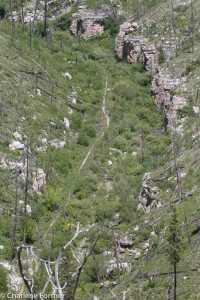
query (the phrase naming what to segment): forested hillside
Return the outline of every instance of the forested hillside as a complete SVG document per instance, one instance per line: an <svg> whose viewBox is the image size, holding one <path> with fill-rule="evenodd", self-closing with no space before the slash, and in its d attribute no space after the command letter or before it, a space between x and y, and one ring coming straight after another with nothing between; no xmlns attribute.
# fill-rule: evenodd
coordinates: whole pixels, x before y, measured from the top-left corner
<svg viewBox="0 0 200 300"><path fill-rule="evenodd" d="M199 276L199 235L200 229L199 184L199 135L199 81L200 62L199 51L199 17L200 3L193 1L136 0L34 1L2 0L0 6L0 173L0 297L5 300L20 295L21 299L32 298L40 299L91 300L200 299Z"/></svg>

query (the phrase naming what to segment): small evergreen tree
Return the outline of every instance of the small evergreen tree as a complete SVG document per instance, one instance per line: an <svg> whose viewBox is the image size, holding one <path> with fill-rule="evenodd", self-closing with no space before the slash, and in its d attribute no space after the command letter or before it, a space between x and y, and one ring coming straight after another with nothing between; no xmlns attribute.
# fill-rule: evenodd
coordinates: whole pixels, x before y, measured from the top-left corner
<svg viewBox="0 0 200 300"><path fill-rule="evenodd" d="M179 224L178 219L176 207L173 207L172 215L171 218L167 232L167 243L168 241L167 250L170 263L173 267L174 277L174 300L178 299L177 298L177 265L179 262L181 257L181 253L183 249L183 241Z"/></svg>

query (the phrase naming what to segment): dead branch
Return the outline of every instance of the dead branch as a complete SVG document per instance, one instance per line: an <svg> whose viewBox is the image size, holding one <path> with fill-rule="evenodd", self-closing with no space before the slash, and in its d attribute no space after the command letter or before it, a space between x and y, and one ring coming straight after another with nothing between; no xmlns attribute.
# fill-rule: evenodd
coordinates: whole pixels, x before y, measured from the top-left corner
<svg viewBox="0 0 200 300"><path fill-rule="evenodd" d="M43 296L49 284L53 287L53 289L57 291L59 295L59 299L64 300L64 296L63 291L67 283L65 283L63 287L61 287L59 277L59 267L64 251L71 245L73 241L78 235L81 232L79 223L78 223L77 227L76 232L70 241L69 241L65 244L60 252L56 261L52 261L43 259L39 257L34 253L34 249L37 249L37 247L31 246L27 246L23 245L17 248L18 254L18 263L21 276L28 290L32 296L36 295L34 289L34 279L28 279L22 263L22 259L21 256L22 250L26 250L27 252L27 256L31 256L37 261L41 262L45 267L45 268L47 275L47 280L44 286L42 293L40 293L40 299L44 299ZM51 266L55 266L55 274L54 276L52 271ZM53 278L55 279L55 284L53 279Z"/></svg>
<svg viewBox="0 0 200 300"><path fill-rule="evenodd" d="M26 273L24 271L22 264L21 254L22 250L27 249L30 247L24 246L23 245L17 248L18 254L18 263L21 276L27 288L30 293L30 295L33 295L33 300L34 298L35 293L34 290L34 280L31 280L26 277Z"/></svg>
<svg viewBox="0 0 200 300"><path fill-rule="evenodd" d="M60 299L63 300L64 300L64 296L61 286L59 278L59 267L61 260L62 257L65 250L72 244L73 240L77 237L80 232L79 228L80 226L80 224L78 223L76 232L75 234L70 241L65 244L59 254L57 259L55 263L55 280L59 296Z"/></svg>
<svg viewBox="0 0 200 300"><path fill-rule="evenodd" d="M163 272L159 273L151 274L148 275L146 274L139 277L139 279L146 278L152 278L162 276L166 276L174 274L174 272ZM194 269L184 270L177 271L177 274L185 273L190 272L197 272L200 270L197 268L192 268Z"/></svg>
<svg viewBox="0 0 200 300"><path fill-rule="evenodd" d="M92 247L92 248L87 255L86 254L82 263L78 268L77 271L78 269L76 280L74 289L72 297L72 300L75 300L76 291L78 287L79 281L83 268L86 263L88 259L92 254L93 253L97 243L100 237L101 233L100 231L99 233Z"/></svg>

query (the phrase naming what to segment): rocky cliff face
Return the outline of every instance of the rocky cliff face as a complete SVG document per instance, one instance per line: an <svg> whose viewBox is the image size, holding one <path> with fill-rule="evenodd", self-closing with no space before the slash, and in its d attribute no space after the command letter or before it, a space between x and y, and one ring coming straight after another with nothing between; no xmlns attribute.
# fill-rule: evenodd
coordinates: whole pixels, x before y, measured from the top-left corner
<svg viewBox="0 0 200 300"><path fill-rule="evenodd" d="M156 48L155 46L150 44L148 40L148 39L143 36L135 36L133 33L138 27L137 23L133 22L132 23L128 22L124 22L120 27L120 31L116 39L115 44L115 49L116 55L118 60L125 60L131 63L134 63L139 60L143 63L145 69L154 73L155 66L157 59L157 53Z"/></svg>
<svg viewBox="0 0 200 300"><path fill-rule="evenodd" d="M173 95L173 91L174 91L179 87L181 83L181 79L177 78L175 79L171 77L166 75L164 76L159 68L157 68L157 71L152 81L152 93L155 99L155 103L157 107L163 110L165 117L165 129L169 128L173 129L176 125L177 121L177 116L178 110L182 108L187 104L187 100L183 97Z"/></svg>
<svg viewBox="0 0 200 300"><path fill-rule="evenodd" d="M118 60L125 60L131 63L135 63L136 61L140 61L143 65L144 69L148 71L153 75L152 84L152 94L154 97L156 106L163 110L165 118L164 124L166 129L169 128L173 129L177 122L177 114L178 110L182 108L187 104L187 100L183 97L173 95L172 91L174 91L180 86L181 82L181 78L173 78L168 75L164 75L160 68L158 66L158 52L155 45L151 44L148 39L143 36L136 36L132 33L138 28L138 24L134 22L124 22L120 27L120 31L116 39L115 44L115 48L116 56ZM158 47L162 49L161 45Z"/></svg>
<svg viewBox="0 0 200 300"><path fill-rule="evenodd" d="M106 7L97 10L81 9L76 13L73 14L72 18L72 22L70 28L71 32L76 36L79 36L86 40L92 38L92 37L101 35L104 31L104 28L105 22L111 15L112 14L108 7Z"/></svg>

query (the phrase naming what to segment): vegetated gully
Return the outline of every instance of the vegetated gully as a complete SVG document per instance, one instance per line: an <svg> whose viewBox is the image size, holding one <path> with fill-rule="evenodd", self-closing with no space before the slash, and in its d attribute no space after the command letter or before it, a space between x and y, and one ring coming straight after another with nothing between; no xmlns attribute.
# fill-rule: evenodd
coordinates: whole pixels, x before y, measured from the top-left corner
<svg viewBox="0 0 200 300"><path fill-rule="evenodd" d="M78 170L78 174L80 174L81 171L87 162L89 157L91 154L94 148L95 144L103 138L106 131L107 130L109 129L110 123L110 119L106 111L106 99L108 88L108 78L107 76L104 91L104 92L102 104L102 112L106 122L102 132L101 132L99 137L95 140L85 156ZM60 207L57 214L50 224L46 232L41 241L41 243L44 243L45 240L49 231L53 226L59 217L61 213L63 210L63 206L60 206ZM69 202L71 197L71 191L69 191L68 197L66 202L64 208L65 209Z"/></svg>

